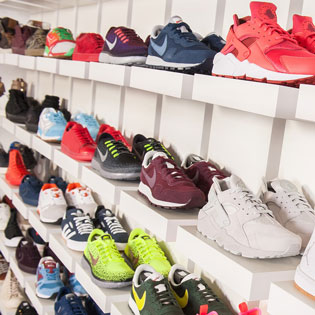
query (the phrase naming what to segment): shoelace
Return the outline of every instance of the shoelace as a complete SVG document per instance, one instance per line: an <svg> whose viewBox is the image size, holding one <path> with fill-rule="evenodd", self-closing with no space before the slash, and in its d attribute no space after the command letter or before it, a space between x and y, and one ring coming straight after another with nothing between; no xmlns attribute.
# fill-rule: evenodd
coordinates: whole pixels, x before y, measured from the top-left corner
<svg viewBox="0 0 315 315"><path fill-rule="evenodd" d="M120 233L124 233L125 231L118 220L115 216L107 217L109 216L105 216L103 217L107 224L109 228L111 233L114 234Z"/></svg>
<svg viewBox="0 0 315 315"><path fill-rule="evenodd" d="M132 154L128 149L121 141L113 140L108 140L104 143L108 148L108 149L114 158L115 158L121 154L126 154L130 155Z"/></svg>
<svg viewBox="0 0 315 315"><path fill-rule="evenodd" d="M83 145L83 146L94 145L94 142L89 133L86 127L81 129L75 129L75 133L79 140Z"/></svg>
<svg viewBox="0 0 315 315"><path fill-rule="evenodd" d="M208 162L204 162L206 163L201 164L200 170L201 168L201 173L202 173L207 176L207 177L211 179L215 176L219 179L221 179L225 178L225 175L213 165L210 163Z"/></svg>
<svg viewBox="0 0 315 315"><path fill-rule="evenodd" d="M148 151L152 151L152 150L165 152L168 156L170 158L173 160L174 160L174 158L166 148L161 142L156 140L153 138L149 138L150 143L144 145L145 150Z"/></svg>
<svg viewBox="0 0 315 315"><path fill-rule="evenodd" d="M175 182L181 183L179 182L184 183L188 185L192 185L192 183L191 181L184 173L175 163L170 160L165 160L162 165L161 169L162 175L168 178L172 183L177 183Z"/></svg>
<svg viewBox="0 0 315 315"><path fill-rule="evenodd" d="M266 34L270 36L274 34L275 33L279 35L280 36L275 38L276 40L281 39L289 41L295 44L297 44L297 41L293 38L291 37L289 33L284 30L277 24L271 24L266 22L261 21L260 20L259 27L263 27L264 32L266 32Z"/></svg>
<svg viewBox="0 0 315 315"><path fill-rule="evenodd" d="M102 49L103 45L104 45L104 41L102 37L103 36L101 36L98 34L93 34L92 37L93 41L94 41L96 46L95 47L96 50L101 49Z"/></svg>
<svg viewBox="0 0 315 315"><path fill-rule="evenodd" d="M115 30L114 33L120 38L123 43L127 43L127 42L131 41L135 43L143 44L143 42L141 38L137 35L133 29L126 28L124 27L120 27L120 28Z"/></svg>
<svg viewBox="0 0 315 315"><path fill-rule="evenodd" d="M47 270L45 269L46 276L48 280L54 281L55 280L56 282L59 276L58 271L57 273L57 269L55 269L54 268L53 273L51 273Z"/></svg>
<svg viewBox="0 0 315 315"><path fill-rule="evenodd" d="M53 31L53 32L57 33L61 39L62 38L64 40L72 40L73 42L73 37L71 33L68 29L60 28L58 28Z"/></svg>
<svg viewBox="0 0 315 315"><path fill-rule="evenodd" d="M71 296L68 300L69 304L71 308L72 312L73 315L82 315L86 314L86 313L82 307L78 302L76 297L75 296Z"/></svg>
<svg viewBox="0 0 315 315"><path fill-rule="evenodd" d="M135 241L137 245L137 248L139 252L144 259L148 257L153 257L158 258L163 260L167 260L163 252L157 243L156 240L149 237L145 240L141 237L138 237Z"/></svg>
<svg viewBox="0 0 315 315"><path fill-rule="evenodd" d="M192 42L200 43L199 41L193 33L190 28L185 22L180 22L182 23L176 24L174 23L172 26L172 32L176 37L180 39L184 39L185 41ZM179 29L184 26L187 30L187 32L183 32Z"/></svg>
<svg viewBox="0 0 315 315"><path fill-rule="evenodd" d="M80 235L87 234L89 235L92 231L93 229L93 225L89 215L77 215L74 219L77 230Z"/></svg>
<svg viewBox="0 0 315 315"><path fill-rule="evenodd" d="M108 131L113 137L116 141L120 141L122 142L127 146L129 146L129 144L119 130L114 130L116 129L112 128L113 129Z"/></svg>
<svg viewBox="0 0 315 315"><path fill-rule="evenodd" d="M314 209L312 209L305 197L298 192L291 192L286 195L291 199L291 200L299 211L300 212L309 212L315 214L315 213Z"/></svg>
<svg viewBox="0 0 315 315"><path fill-rule="evenodd" d="M196 286L199 293L205 298L207 302L212 302L217 300L217 297L208 286L201 282L199 278L197 281L196 279Z"/></svg>
<svg viewBox="0 0 315 315"><path fill-rule="evenodd" d="M157 298L157 300L163 305L161 306L168 305L176 305L175 299L167 285L168 284L162 283L166 281L165 280L154 286L155 291Z"/></svg>
<svg viewBox="0 0 315 315"><path fill-rule="evenodd" d="M97 244L96 245L99 251L101 259L106 263L109 261L115 261L120 262L124 260L121 256L115 245L114 241L110 240L112 241L105 241L108 242L112 242L109 244L104 244L104 242L97 242Z"/></svg>

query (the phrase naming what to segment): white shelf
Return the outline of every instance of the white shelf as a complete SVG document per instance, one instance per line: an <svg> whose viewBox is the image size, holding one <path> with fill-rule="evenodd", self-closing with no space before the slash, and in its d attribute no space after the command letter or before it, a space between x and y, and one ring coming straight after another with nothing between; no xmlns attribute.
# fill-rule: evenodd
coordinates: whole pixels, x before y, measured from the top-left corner
<svg viewBox="0 0 315 315"><path fill-rule="evenodd" d="M1 231L0 234L0 250L4 257L7 262L10 262L10 257L14 255L15 255L15 248L5 246L5 238L4 231Z"/></svg>
<svg viewBox="0 0 315 315"><path fill-rule="evenodd" d="M172 210L155 207L151 205L136 191L122 191L120 201L120 209L126 216L130 216L154 235L167 242L172 242L176 241L177 229L179 226L196 225L199 209L187 210Z"/></svg>
<svg viewBox="0 0 315 315"><path fill-rule="evenodd" d="M294 281L284 281L280 282L271 283L271 285L268 303L268 313L271 315L295 315L299 314L304 315L315 315L315 305L314 301L302 293L294 287Z"/></svg>
<svg viewBox="0 0 315 315"><path fill-rule="evenodd" d="M6 181L5 176L1 176L0 179L0 188L3 192L9 199L12 199L13 193L18 192L18 187L16 186L11 185Z"/></svg>
<svg viewBox="0 0 315 315"><path fill-rule="evenodd" d="M2 117L2 128L6 129L9 132L13 134L15 134L15 124L9 120L5 117Z"/></svg>
<svg viewBox="0 0 315 315"><path fill-rule="evenodd" d="M18 66L19 56L18 54L13 54L7 53L9 54L5 54L4 59L4 63L8 65L11 65Z"/></svg>
<svg viewBox="0 0 315 315"><path fill-rule="evenodd" d="M3 64L4 64L4 62L5 54L0 52L0 63Z"/></svg>
<svg viewBox="0 0 315 315"><path fill-rule="evenodd" d="M59 73L57 74L61 75L79 78L84 79L88 78L87 77L88 72L89 64L88 62L79 61L67 60L60 60L59 63Z"/></svg>
<svg viewBox="0 0 315 315"><path fill-rule="evenodd" d="M46 72L53 73L57 73L58 69L58 59L45 57L36 57L37 61L36 62L36 70Z"/></svg>
<svg viewBox="0 0 315 315"><path fill-rule="evenodd" d="M58 144L54 144L48 143L39 138L35 133L32 138L32 148L38 152L43 155L47 158L51 160L53 159L53 153L55 148L59 148L60 147Z"/></svg>
<svg viewBox="0 0 315 315"><path fill-rule="evenodd" d="M25 288L26 282L26 281L30 280L34 280L34 275L22 271L18 266L17 259L16 261L15 255L15 251L14 249L14 254L10 256L10 266L11 268L22 288Z"/></svg>
<svg viewBox="0 0 315 315"><path fill-rule="evenodd" d="M119 303L113 303L111 309L111 315L133 315L133 313L130 309L128 305L128 302L121 302Z"/></svg>
<svg viewBox="0 0 315 315"><path fill-rule="evenodd" d="M176 244L177 248L186 256L193 261L205 271L225 285L236 291L241 297L248 301L268 300L270 285L272 281L283 281L292 280L294 276L296 268L300 260L300 256L294 257L275 259L251 259L231 254L218 246L215 242L207 239L200 234L194 226L188 227L179 227Z"/></svg>
<svg viewBox="0 0 315 315"><path fill-rule="evenodd" d="M24 144L30 147L32 146L32 133L26 130L25 126L21 125L15 125L15 135L19 141L20 141Z"/></svg>
<svg viewBox="0 0 315 315"><path fill-rule="evenodd" d="M25 219L28 219L30 210L31 211L36 211L36 208L31 206L24 203L18 192L14 193L13 193L12 197L12 201L17 210L20 212Z"/></svg>
<svg viewBox="0 0 315 315"><path fill-rule="evenodd" d="M315 86L313 85L300 85L298 99L296 113L295 117L298 119L315 122L315 105L314 98Z"/></svg>
<svg viewBox="0 0 315 315"><path fill-rule="evenodd" d="M32 56L29 56L19 55L19 60L18 64L20 68L28 69L33 70L35 70L36 64L36 58Z"/></svg>

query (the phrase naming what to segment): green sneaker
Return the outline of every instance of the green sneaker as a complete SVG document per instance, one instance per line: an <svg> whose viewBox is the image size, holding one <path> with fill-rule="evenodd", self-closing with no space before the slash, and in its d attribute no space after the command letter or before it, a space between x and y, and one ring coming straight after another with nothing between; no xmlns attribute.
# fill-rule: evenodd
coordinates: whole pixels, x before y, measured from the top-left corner
<svg viewBox="0 0 315 315"><path fill-rule="evenodd" d="M129 237L127 247L126 245L125 252L126 256L129 258L134 268L134 269L143 264L147 264L151 266L158 272L167 277L168 274L171 268L171 265L165 256L164 252L161 249L155 239L151 237L141 229L137 228L132 231Z"/></svg>
<svg viewBox="0 0 315 315"><path fill-rule="evenodd" d="M114 242L109 234L99 229L94 229L89 236L86 248L85 248L82 260L82 266L86 267L86 269L90 271L92 280L100 287L111 288L119 288L131 285L132 279L134 272L128 265L121 256Z"/></svg>
<svg viewBox="0 0 315 315"><path fill-rule="evenodd" d="M130 308L135 315L182 315L184 314L170 290L168 281L159 273L154 270L151 266L144 264L137 268L133 280L131 294L128 302Z"/></svg>
<svg viewBox="0 0 315 315"><path fill-rule="evenodd" d="M223 302L218 298L204 281L200 278L194 274L189 273L185 268L177 264L172 266L171 270L168 277L169 283L173 294L186 315L194 315L199 314L200 307L204 305L203 309L209 307L205 314L215 311L221 315L234 315Z"/></svg>

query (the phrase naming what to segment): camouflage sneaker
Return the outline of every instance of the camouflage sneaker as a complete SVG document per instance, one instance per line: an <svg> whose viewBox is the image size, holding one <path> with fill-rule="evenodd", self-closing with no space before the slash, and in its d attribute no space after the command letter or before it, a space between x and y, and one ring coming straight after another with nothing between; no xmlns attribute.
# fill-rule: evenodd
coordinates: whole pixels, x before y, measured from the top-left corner
<svg viewBox="0 0 315 315"><path fill-rule="evenodd" d="M12 41L13 37L15 33L15 28L17 24L18 26L18 21L15 20L7 17L0 19L0 48L5 49L11 49Z"/></svg>
<svg viewBox="0 0 315 315"><path fill-rule="evenodd" d="M37 29L34 34L30 37L28 39L26 42L26 46L25 55L32 56L43 56L44 54L46 38L48 31L47 31L43 29Z"/></svg>

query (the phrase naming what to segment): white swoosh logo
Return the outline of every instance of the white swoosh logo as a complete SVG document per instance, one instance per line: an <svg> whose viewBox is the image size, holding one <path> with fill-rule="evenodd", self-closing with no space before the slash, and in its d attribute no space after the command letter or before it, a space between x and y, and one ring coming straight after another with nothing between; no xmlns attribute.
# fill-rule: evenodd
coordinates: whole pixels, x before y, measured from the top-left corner
<svg viewBox="0 0 315 315"><path fill-rule="evenodd" d="M150 44L153 48L160 56L164 55L165 52L167 47L167 36L165 36L164 41L162 45L157 45L156 42L155 44L151 38L150 43Z"/></svg>
<svg viewBox="0 0 315 315"><path fill-rule="evenodd" d="M98 147L97 149L100 156L101 161L103 162L106 160L108 153L108 149L105 154L105 156L99 149Z"/></svg>
<svg viewBox="0 0 315 315"><path fill-rule="evenodd" d="M115 39L113 43L112 43L106 39L105 40L109 48L109 50L112 50L115 46L117 42L117 37L115 37Z"/></svg>
<svg viewBox="0 0 315 315"><path fill-rule="evenodd" d="M143 174L146 179L148 183L151 188L155 185L156 179L156 171L157 170L153 169L153 174L151 178L146 172L143 172Z"/></svg>

